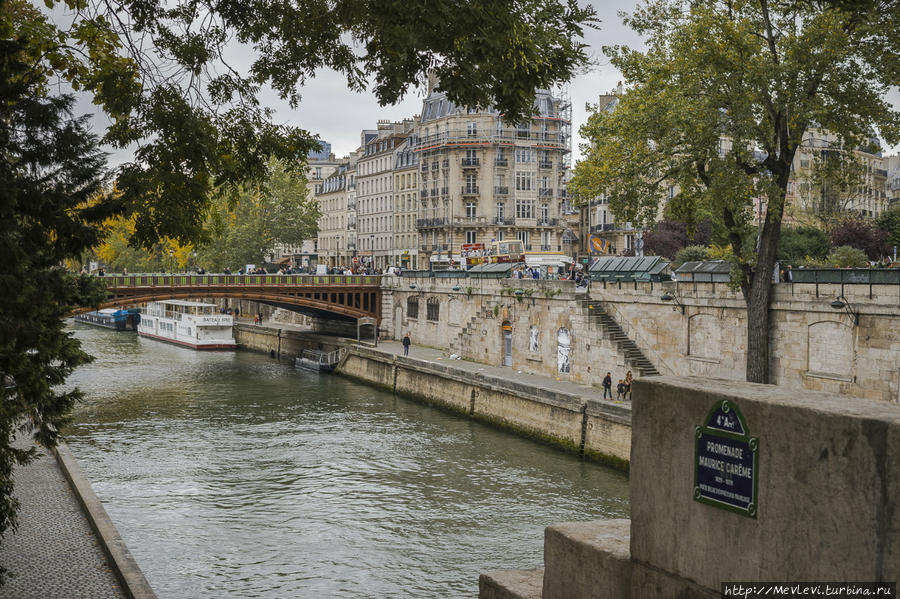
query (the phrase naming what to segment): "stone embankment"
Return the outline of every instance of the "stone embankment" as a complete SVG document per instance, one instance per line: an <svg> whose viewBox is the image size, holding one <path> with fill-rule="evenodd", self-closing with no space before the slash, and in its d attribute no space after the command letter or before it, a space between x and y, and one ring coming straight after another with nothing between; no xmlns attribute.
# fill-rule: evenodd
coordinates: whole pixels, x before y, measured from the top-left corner
<svg viewBox="0 0 900 599"><path fill-rule="evenodd" d="M456 361L436 362L443 358L440 351L415 348L416 357L401 356L398 343L384 343L378 348L350 346L348 355L338 369L339 374L444 408L475 419L572 452L589 459L627 470L630 453L631 410L629 405L600 400L595 389L538 376L518 376L514 371L470 362Z"/></svg>

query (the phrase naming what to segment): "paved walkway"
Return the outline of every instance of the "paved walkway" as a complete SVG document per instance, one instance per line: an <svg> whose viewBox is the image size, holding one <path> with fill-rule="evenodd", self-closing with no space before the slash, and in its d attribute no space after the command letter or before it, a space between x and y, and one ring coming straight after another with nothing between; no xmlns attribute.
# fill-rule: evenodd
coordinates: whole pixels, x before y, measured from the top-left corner
<svg viewBox="0 0 900 599"><path fill-rule="evenodd" d="M14 468L15 496L20 500L19 526L16 532L9 531L0 543L0 563L12 573L10 580L0 588L0 599L100 599L125 597L93 532L76 498L53 456L43 449L38 450L43 454L27 466Z"/></svg>
<svg viewBox="0 0 900 599"><path fill-rule="evenodd" d="M433 362L465 372L479 373L528 384L535 387L574 394L590 400L602 401L602 389L593 386L576 383L557 377L535 374L531 374L508 367L495 366L466 360L450 359L451 352L447 350L420 346L413 344L410 349L409 357L427 362ZM391 340L387 341L379 340L377 349L367 345L366 349L374 349L397 355L402 355L403 349L401 342ZM262 326L276 329L280 328L311 333L308 329L300 326L266 320ZM628 406L631 402L611 401L614 403Z"/></svg>

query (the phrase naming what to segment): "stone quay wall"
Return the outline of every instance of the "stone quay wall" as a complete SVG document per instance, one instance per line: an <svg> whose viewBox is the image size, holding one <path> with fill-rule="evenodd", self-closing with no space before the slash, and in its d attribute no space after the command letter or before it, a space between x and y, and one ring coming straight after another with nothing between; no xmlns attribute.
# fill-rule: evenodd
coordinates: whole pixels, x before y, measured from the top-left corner
<svg viewBox="0 0 900 599"><path fill-rule="evenodd" d="M313 333L288 329L276 328L278 323L270 323L265 326L258 326L251 324L236 324L233 328L234 337L239 347L243 349L265 353L277 357L295 358L305 349L315 349L328 352L337 349L341 345L340 341L332 337L319 336Z"/></svg>
<svg viewBox="0 0 900 599"><path fill-rule="evenodd" d="M440 348L483 363L503 365L506 333L511 337L512 370L557 377L598 386L608 370L613 373L614 383L633 367L606 330L584 311L571 281L495 280L385 277L381 333L398 339L408 332L413 343ZM900 401L900 285L776 284L771 309L771 369L773 382L786 388L811 390L896 402ZM744 379L747 341L746 307L741 294L722 283L592 283L590 300L609 313L663 375L712 377L739 381ZM833 309L829 303L842 294L859 314L859 326L847 312ZM674 295L685 308L683 315L677 303L660 299L665 292ZM567 368L559 368L564 344L568 350Z"/></svg>
<svg viewBox="0 0 900 599"><path fill-rule="evenodd" d="M587 400L576 395L537 387L481 373L463 372L452 367L389 354L363 347L350 346L348 355L337 370L339 374L460 413L495 426L583 455L587 458L627 470L631 450L630 407Z"/></svg>

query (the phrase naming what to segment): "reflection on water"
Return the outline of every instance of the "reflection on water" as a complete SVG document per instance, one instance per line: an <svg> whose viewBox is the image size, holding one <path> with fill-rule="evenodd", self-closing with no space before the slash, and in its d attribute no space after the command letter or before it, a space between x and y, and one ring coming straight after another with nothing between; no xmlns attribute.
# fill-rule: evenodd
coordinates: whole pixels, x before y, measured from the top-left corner
<svg viewBox="0 0 900 599"><path fill-rule="evenodd" d="M72 328L97 360L71 377L87 394L68 432L69 445L160 599L281 597L476 597L478 573L493 569L540 567L544 526L566 520L628 517L627 480L623 475L453 415L333 376L304 372L260 355L245 353L203 353L76 323Z"/></svg>

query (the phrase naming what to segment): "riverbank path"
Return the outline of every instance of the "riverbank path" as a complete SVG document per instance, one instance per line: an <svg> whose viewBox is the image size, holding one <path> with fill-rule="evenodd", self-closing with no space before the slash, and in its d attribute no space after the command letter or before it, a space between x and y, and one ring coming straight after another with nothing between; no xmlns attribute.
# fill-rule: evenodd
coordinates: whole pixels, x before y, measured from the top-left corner
<svg viewBox="0 0 900 599"><path fill-rule="evenodd" d="M0 544L0 563L12 574L7 583L0 588L0 599L125 599L124 594L94 533L80 505L53 455L45 449L39 447L40 456L26 466L16 466L13 473L15 485L14 494L20 502L17 531L8 531ZM17 446L24 447L24 442L17 440Z"/></svg>
<svg viewBox="0 0 900 599"><path fill-rule="evenodd" d="M586 400L602 401L603 390L593 386L576 383L544 375L533 374L507 367L496 366L460 359L451 359L449 350L444 350L428 347L414 345L410 346L409 358L435 363L464 372L477 373L502 378L520 383L525 383L536 388L576 395ZM377 350L396 355L403 355L403 348L400 341L385 341L379 340L377 348L366 346L370 350ZM613 401L612 403L629 406L631 401ZM625 378L623 373L619 378Z"/></svg>

